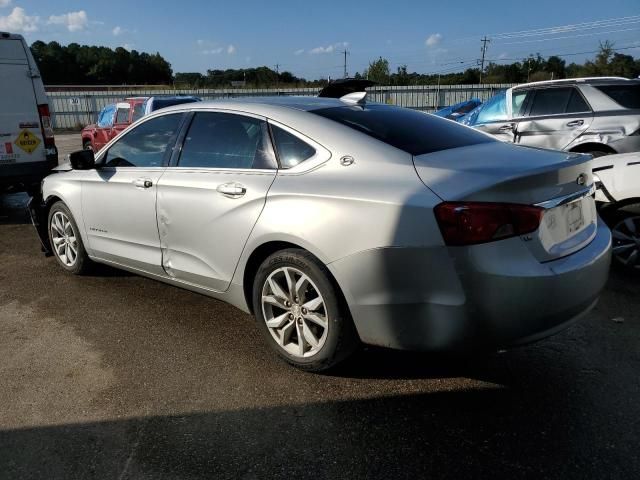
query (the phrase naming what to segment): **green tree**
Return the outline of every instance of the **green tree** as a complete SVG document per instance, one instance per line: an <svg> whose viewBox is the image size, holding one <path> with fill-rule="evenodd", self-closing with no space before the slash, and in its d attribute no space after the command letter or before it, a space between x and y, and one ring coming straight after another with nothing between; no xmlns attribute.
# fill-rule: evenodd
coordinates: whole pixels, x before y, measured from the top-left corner
<svg viewBox="0 0 640 480"><path fill-rule="evenodd" d="M368 67L363 74L364 77L380 84L384 84L389 82L390 76L389 64L388 60L381 57L378 59L369 63L369 67Z"/></svg>

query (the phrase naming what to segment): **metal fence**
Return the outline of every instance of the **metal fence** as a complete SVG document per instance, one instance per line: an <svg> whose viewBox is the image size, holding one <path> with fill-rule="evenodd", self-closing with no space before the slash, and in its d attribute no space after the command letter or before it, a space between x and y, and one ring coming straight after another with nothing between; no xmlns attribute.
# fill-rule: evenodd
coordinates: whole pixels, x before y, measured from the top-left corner
<svg viewBox="0 0 640 480"><path fill-rule="evenodd" d="M51 88L48 94L54 129L80 129L84 126L95 122L99 113L104 106L126 98L159 95L195 95L207 100L240 97L284 95L313 96L318 95L320 88L264 89L193 89L189 90L161 89L134 89L128 90L121 87L116 90L88 90L84 87L73 90L60 91L61 87ZM439 108L475 98L485 101L499 91L514 86L511 84L493 84L489 85L449 85L437 86L433 85L407 86L376 86L368 89L369 94L368 98L372 101L427 111L433 111Z"/></svg>

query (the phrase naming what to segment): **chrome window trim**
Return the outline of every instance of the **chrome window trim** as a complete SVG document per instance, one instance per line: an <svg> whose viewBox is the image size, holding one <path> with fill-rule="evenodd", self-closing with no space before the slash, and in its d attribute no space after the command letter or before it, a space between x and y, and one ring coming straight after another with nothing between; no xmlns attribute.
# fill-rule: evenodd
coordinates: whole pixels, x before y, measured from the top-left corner
<svg viewBox="0 0 640 480"><path fill-rule="evenodd" d="M535 206L543 208L548 210L559 206L567 204L584 197L595 194L596 190L596 186L594 182L591 185L585 188L579 190L570 194L559 197L535 204Z"/></svg>

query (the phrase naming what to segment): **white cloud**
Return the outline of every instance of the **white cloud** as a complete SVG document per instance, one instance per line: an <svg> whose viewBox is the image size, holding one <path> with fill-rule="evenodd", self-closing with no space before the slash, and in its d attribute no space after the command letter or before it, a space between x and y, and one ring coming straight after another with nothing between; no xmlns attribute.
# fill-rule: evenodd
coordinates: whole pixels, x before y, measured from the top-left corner
<svg viewBox="0 0 640 480"><path fill-rule="evenodd" d="M213 55L222 53L224 49L223 47L216 47L218 48L206 49L202 50L202 54L207 55Z"/></svg>
<svg viewBox="0 0 640 480"><path fill-rule="evenodd" d="M12 0L0 0L0 8L8 7L12 2Z"/></svg>
<svg viewBox="0 0 640 480"><path fill-rule="evenodd" d="M115 26L112 31L112 33L114 36L118 36L124 33L124 29L123 29L119 26Z"/></svg>
<svg viewBox="0 0 640 480"><path fill-rule="evenodd" d="M427 47L434 47L441 43L443 36L439 33L433 33L435 34L431 34L426 40L425 43Z"/></svg>
<svg viewBox="0 0 640 480"><path fill-rule="evenodd" d="M71 32L81 31L87 28L89 21L86 12L83 10L75 12L71 12L60 15L54 15L50 16L47 23L55 25L63 25Z"/></svg>
<svg viewBox="0 0 640 480"><path fill-rule="evenodd" d="M37 16L28 16L23 8L19 7L15 7L8 16L0 16L0 30L18 33L26 33L38 31L38 26L40 22L40 18Z"/></svg>
<svg viewBox="0 0 640 480"><path fill-rule="evenodd" d="M304 53L306 51L303 49L299 49L294 52L294 55L300 55Z"/></svg>
<svg viewBox="0 0 640 480"><path fill-rule="evenodd" d="M212 42L202 39L198 39L196 43L200 49L200 53L204 55L216 55L221 54L225 52L229 55L233 55L237 52L237 48L233 44L221 45L216 42Z"/></svg>
<svg viewBox="0 0 640 480"><path fill-rule="evenodd" d="M134 50L132 49L136 46L134 45L136 44L126 43L122 45L122 49L123 48L129 51Z"/></svg>
<svg viewBox="0 0 640 480"><path fill-rule="evenodd" d="M310 50L309 51L310 54L326 54L335 52L339 48L345 48L348 46L348 42L341 42L335 43L330 45L317 47Z"/></svg>

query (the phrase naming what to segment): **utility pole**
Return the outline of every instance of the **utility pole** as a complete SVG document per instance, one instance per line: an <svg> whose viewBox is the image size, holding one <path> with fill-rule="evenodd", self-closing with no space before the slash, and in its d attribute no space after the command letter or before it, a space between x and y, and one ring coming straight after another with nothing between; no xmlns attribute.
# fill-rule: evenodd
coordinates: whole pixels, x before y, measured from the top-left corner
<svg viewBox="0 0 640 480"><path fill-rule="evenodd" d="M480 78L480 84L482 84L482 78L484 70L485 57L487 49L487 45L491 40L486 37L486 34L485 37L481 39L481 41L483 45L481 49L482 55L481 61Z"/></svg>
<svg viewBox="0 0 640 480"><path fill-rule="evenodd" d="M349 55L349 52L348 52L345 47L345 50L341 52L344 56L344 63L343 78L347 78L348 75L347 70L347 55Z"/></svg>
<svg viewBox="0 0 640 480"><path fill-rule="evenodd" d="M278 64L275 64L276 74L276 91L279 87L279 70L280 64L276 63ZM278 90L276 93L278 96L279 94Z"/></svg>

